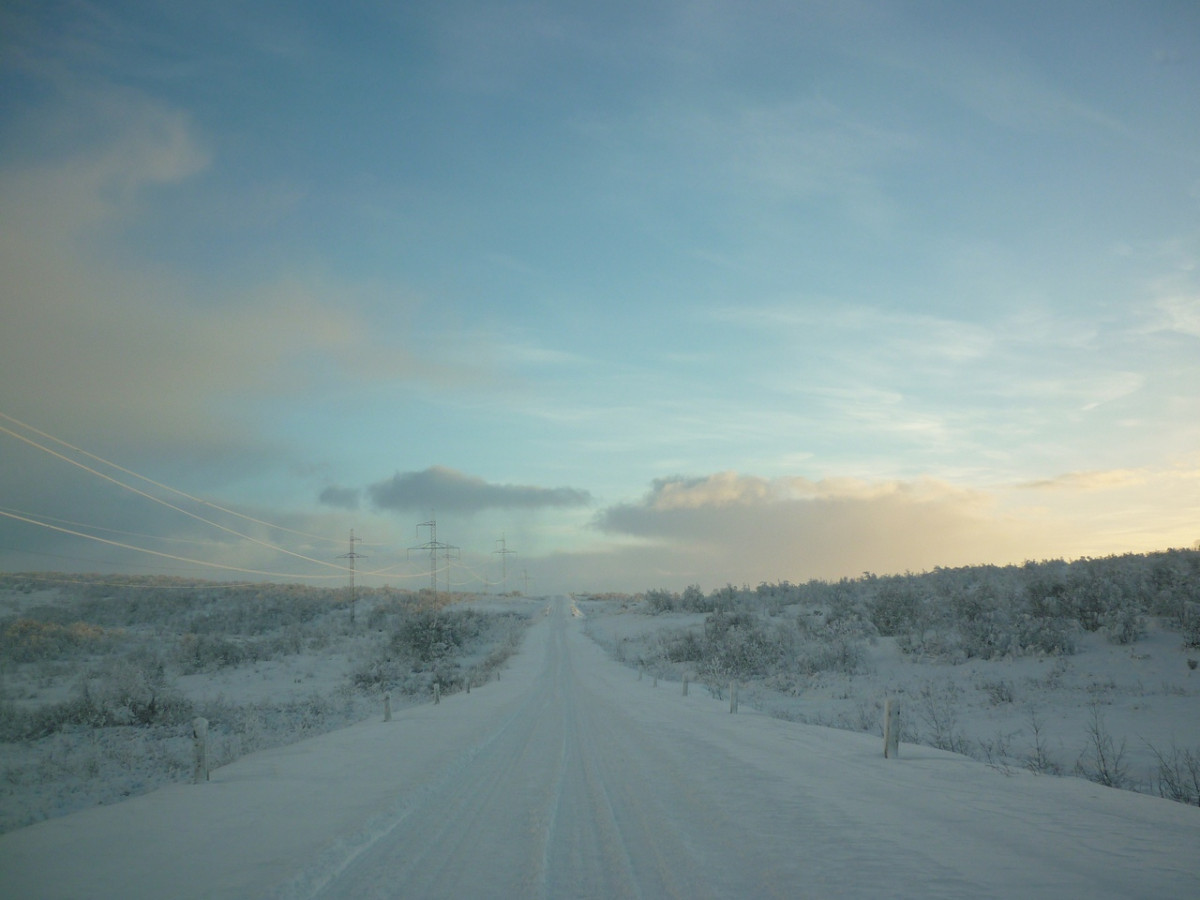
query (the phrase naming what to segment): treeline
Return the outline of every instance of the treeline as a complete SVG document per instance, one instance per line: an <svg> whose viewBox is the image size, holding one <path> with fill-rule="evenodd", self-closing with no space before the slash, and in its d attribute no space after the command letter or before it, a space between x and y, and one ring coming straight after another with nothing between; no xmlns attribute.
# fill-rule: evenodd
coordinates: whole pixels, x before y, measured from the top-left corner
<svg viewBox="0 0 1200 900"><path fill-rule="evenodd" d="M802 632L818 627L829 635L893 636L904 652L947 659L990 658L1035 653L1063 655L1074 653L1076 637L1082 632L1100 632L1116 643L1133 643L1143 636L1150 616L1179 632L1185 646L1200 647L1200 551L1171 550L1158 553L1024 563L1020 566L979 566L935 569L926 573L883 576L866 573L859 578L793 584L788 582L736 588L732 584L706 594L694 585L679 593L653 589L644 595L644 609L652 615L673 611L709 613L703 644L721 656L731 627L746 635L766 631L760 613L768 620L790 606L799 609ZM697 654L705 648L692 646L682 650Z"/></svg>

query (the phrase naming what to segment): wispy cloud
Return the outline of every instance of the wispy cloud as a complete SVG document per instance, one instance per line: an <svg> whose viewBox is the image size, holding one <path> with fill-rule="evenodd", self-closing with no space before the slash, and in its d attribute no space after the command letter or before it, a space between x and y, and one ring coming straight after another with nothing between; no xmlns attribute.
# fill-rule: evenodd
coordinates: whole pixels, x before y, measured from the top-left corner
<svg viewBox="0 0 1200 900"><path fill-rule="evenodd" d="M1161 298L1157 303L1157 308L1160 315L1156 326L1161 329L1200 338L1200 294L1189 295L1176 294Z"/></svg>
<svg viewBox="0 0 1200 900"><path fill-rule="evenodd" d="M497 484L444 467L436 466L419 472L398 473L389 479L370 485L367 492L374 506L381 510L432 510L463 513L475 513L490 509L526 509L580 507L591 502L590 494L584 490L569 487L547 488L527 485Z"/></svg>
<svg viewBox="0 0 1200 900"><path fill-rule="evenodd" d="M1146 473L1138 470L1112 470L1106 471L1069 472L1051 478L1022 483L1017 487L1030 490L1077 491L1094 491L1128 487L1145 483L1147 479Z"/></svg>

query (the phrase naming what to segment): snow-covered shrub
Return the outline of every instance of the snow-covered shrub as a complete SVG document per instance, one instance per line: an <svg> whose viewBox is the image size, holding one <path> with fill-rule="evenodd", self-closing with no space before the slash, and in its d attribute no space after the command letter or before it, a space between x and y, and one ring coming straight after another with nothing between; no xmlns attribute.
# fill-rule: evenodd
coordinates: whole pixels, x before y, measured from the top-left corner
<svg viewBox="0 0 1200 900"><path fill-rule="evenodd" d="M1071 612L1082 627L1089 632L1095 632L1102 626L1105 610L1120 604L1120 596L1114 585L1100 577L1097 573L1085 570L1074 570L1068 582L1067 600Z"/></svg>
<svg viewBox="0 0 1200 900"><path fill-rule="evenodd" d="M921 601L912 584L901 578L884 579L869 606L870 619L882 636L892 636L910 634L917 629L921 614Z"/></svg>
<svg viewBox="0 0 1200 900"><path fill-rule="evenodd" d="M706 597L698 585L688 585L680 596L679 607L682 611L707 613L715 610L716 606L715 600Z"/></svg>
<svg viewBox="0 0 1200 900"><path fill-rule="evenodd" d="M412 613L400 624L391 641L391 649L395 652L411 655L420 662L426 664L432 663L478 640L486 627L488 616L476 610L440 610L424 609Z"/></svg>
<svg viewBox="0 0 1200 900"><path fill-rule="evenodd" d="M827 670L849 675L859 674L865 665L866 655L863 645L864 635L861 620L839 620L828 623L819 630L807 632L807 636L800 643L796 656L799 670L810 676Z"/></svg>
<svg viewBox="0 0 1200 900"><path fill-rule="evenodd" d="M662 636L663 655L667 661L674 663L692 663L700 661L704 658L704 643L700 636L692 629L680 629Z"/></svg>
<svg viewBox="0 0 1200 900"><path fill-rule="evenodd" d="M746 678L764 675L771 664L779 658L780 643L778 634L770 635L753 613L741 611L718 611L709 615L704 622L704 660L710 670L714 669L738 678Z"/></svg>
<svg viewBox="0 0 1200 900"><path fill-rule="evenodd" d="M21 710L11 706L0 707L0 739L10 741L34 740L71 727L106 728L121 726L150 726L178 724L189 720L193 712L191 704L168 683L161 665L134 657L106 659L80 679L75 696L67 700L44 705L28 710Z"/></svg>
<svg viewBox="0 0 1200 900"><path fill-rule="evenodd" d="M1150 749L1155 758L1156 769L1152 776L1152 783L1161 797L1192 805L1200 805L1200 746L1195 750L1185 748L1181 750L1172 743L1170 750L1161 750L1148 743Z"/></svg>
<svg viewBox="0 0 1200 900"><path fill-rule="evenodd" d="M952 609L962 651L969 658L991 659L1011 653L1016 647L1012 597L1003 597L988 584L982 584L953 598Z"/></svg>
<svg viewBox="0 0 1200 900"><path fill-rule="evenodd" d="M969 743L958 726L957 709L960 697L960 690L954 682L947 680L940 684L929 682L922 686L917 699L917 715L928 729L928 733L922 736L922 741L940 749L965 754L969 752Z"/></svg>
<svg viewBox="0 0 1200 900"><path fill-rule="evenodd" d="M1129 644L1134 643L1146 635L1146 622L1140 611L1131 605L1121 604L1106 609L1102 616L1102 628L1109 641L1118 644Z"/></svg>
<svg viewBox="0 0 1200 900"><path fill-rule="evenodd" d="M652 616L671 611L677 607L678 599L676 595L664 590L650 590L645 593L645 602L647 610Z"/></svg>
<svg viewBox="0 0 1200 900"><path fill-rule="evenodd" d="M869 606L868 593L864 588L869 588L875 579L874 575L867 575L865 582L855 583L846 578L833 585L828 594L826 621L831 623L844 621L870 623L871 619L871 611Z"/></svg>
<svg viewBox="0 0 1200 900"><path fill-rule="evenodd" d="M0 626L0 658L19 663L53 659L69 658L78 654L97 652L112 644L117 635L102 627L78 621L67 624L28 617L10 619Z"/></svg>
<svg viewBox="0 0 1200 900"><path fill-rule="evenodd" d="M1128 769L1125 757L1126 745L1124 739L1117 746L1108 731L1098 702L1094 701L1090 707L1091 714L1087 726L1088 742L1078 759L1075 766L1076 773L1092 781L1109 787L1120 788L1128 785Z"/></svg>
<svg viewBox="0 0 1200 900"><path fill-rule="evenodd" d="M1193 603L1189 601L1182 604L1179 609L1179 613L1173 622L1183 636L1184 647L1200 649L1200 603Z"/></svg>
<svg viewBox="0 0 1200 900"><path fill-rule="evenodd" d="M409 609L394 618L394 633L384 648L362 664L352 676L353 683L361 688L411 694L428 693L435 681L446 689L452 686L465 686L469 677L473 683L486 677L516 650L528 618L515 613L485 613L470 609Z"/></svg>
<svg viewBox="0 0 1200 900"><path fill-rule="evenodd" d="M1056 616L1037 616L1026 614L1020 614L1013 619L1013 626L1016 631L1015 643L1019 653L1052 655L1056 656L1071 655L1076 652L1076 636L1079 626L1070 619Z"/></svg>
<svg viewBox="0 0 1200 900"><path fill-rule="evenodd" d="M184 674L217 670L223 668L237 666L255 657L248 649L249 645L247 641L235 641L223 635L205 634L186 634L181 637L176 648L175 659Z"/></svg>
<svg viewBox="0 0 1200 900"><path fill-rule="evenodd" d="M987 694L992 705L997 705L1014 702L1015 694L1012 682L1002 678L994 681L986 681L978 685L980 690Z"/></svg>
<svg viewBox="0 0 1200 900"><path fill-rule="evenodd" d="M1050 753L1044 722L1036 708L1031 706L1029 710L1029 725L1031 745L1025 764L1028 769L1036 774L1045 774L1062 775L1062 767L1053 758Z"/></svg>

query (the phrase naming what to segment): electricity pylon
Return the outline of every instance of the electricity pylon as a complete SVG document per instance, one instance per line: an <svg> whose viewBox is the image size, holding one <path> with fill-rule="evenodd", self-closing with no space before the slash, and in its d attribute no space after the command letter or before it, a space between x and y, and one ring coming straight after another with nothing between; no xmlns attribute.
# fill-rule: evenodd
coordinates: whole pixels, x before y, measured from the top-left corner
<svg viewBox="0 0 1200 900"><path fill-rule="evenodd" d="M459 550L459 547L437 541L436 532L436 518L432 516L430 520L417 525L418 536L421 528L430 528L430 540L424 544L408 548L409 555L413 551L428 551L430 555L431 575L431 589L433 593L433 601L436 608L437 602L437 554L439 550L446 552L447 564L447 586L448 592L450 587L449 578L449 553L453 550Z"/></svg>
<svg viewBox="0 0 1200 900"><path fill-rule="evenodd" d="M503 535L502 538L497 540L496 543L501 544L500 548L492 552L501 556L502 564L502 593L507 594L507 555L515 555L517 551L507 549L506 543L506 539Z"/></svg>
<svg viewBox="0 0 1200 900"><path fill-rule="evenodd" d="M353 529L351 528L349 542L349 553L340 555L336 558L341 559L345 559L349 560L350 577L350 585L349 589L350 599L350 610L351 626L355 625L355 606L356 602L355 585L355 560L361 558L366 558L365 555L359 554L355 552L354 547L356 542L361 542L363 539L355 537Z"/></svg>

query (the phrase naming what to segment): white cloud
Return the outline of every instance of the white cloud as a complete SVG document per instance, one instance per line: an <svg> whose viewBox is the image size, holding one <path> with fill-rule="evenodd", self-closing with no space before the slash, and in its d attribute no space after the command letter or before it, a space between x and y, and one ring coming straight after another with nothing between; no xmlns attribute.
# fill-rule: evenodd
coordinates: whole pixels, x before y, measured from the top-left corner
<svg viewBox="0 0 1200 900"><path fill-rule="evenodd" d="M448 383L472 378L472 362L450 367L422 360L406 346L390 340L357 309L385 289L332 281L309 262L304 270L268 272L256 286L219 289L140 256L122 241L128 228L146 228L145 189L190 190L211 156L185 114L127 90L95 86L84 93L88 103L70 97L57 112L30 123L29 144L46 148L35 163L11 163L0 172L0 267L3 274L5 327L0 334L0 401L5 409L50 430L102 436L109 447L159 445L190 451L260 445L260 405L337 385L339 381ZM391 316L398 314L394 288L388 290Z"/></svg>
<svg viewBox="0 0 1200 900"><path fill-rule="evenodd" d="M682 580L771 580L850 576L864 570L886 571L983 561L1018 552L1018 536L993 512L991 497L933 480L869 482L855 479L808 480L801 478L768 479L726 472L700 478L666 478L657 480L643 501L610 507L597 517L597 526L606 533L648 540L659 547L660 562L675 569Z"/></svg>

